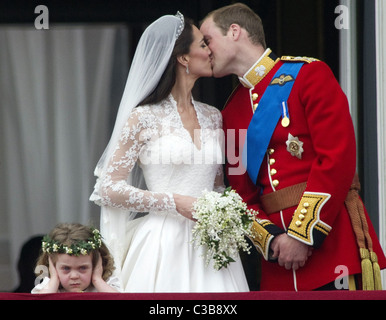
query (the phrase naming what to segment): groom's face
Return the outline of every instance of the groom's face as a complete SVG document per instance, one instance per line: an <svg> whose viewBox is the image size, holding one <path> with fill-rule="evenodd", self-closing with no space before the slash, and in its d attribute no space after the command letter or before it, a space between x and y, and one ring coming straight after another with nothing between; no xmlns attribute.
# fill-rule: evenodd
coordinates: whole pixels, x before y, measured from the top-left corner
<svg viewBox="0 0 386 320"><path fill-rule="evenodd" d="M214 77L219 78L227 75L231 73L229 69L232 56L232 43L229 38L228 34L224 35L220 29L217 26L211 17L208 17L202 24L200 30L204 36L206 42L211 52L213 73Z"/></svg>

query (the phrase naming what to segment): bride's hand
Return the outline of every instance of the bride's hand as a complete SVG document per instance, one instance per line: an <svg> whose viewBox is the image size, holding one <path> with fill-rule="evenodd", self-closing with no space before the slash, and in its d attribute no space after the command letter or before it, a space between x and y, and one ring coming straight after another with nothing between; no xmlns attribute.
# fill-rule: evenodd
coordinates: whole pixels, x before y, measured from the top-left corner
<svg viewBox="0 0 386 320"><path fill-rule="evenodd" d="M193 204L197 199L193 197L176 194L173 194L174 200L176 205L176 209L178 213L191 220L195 221L195 220L192 215L193 209Z"/></svg>

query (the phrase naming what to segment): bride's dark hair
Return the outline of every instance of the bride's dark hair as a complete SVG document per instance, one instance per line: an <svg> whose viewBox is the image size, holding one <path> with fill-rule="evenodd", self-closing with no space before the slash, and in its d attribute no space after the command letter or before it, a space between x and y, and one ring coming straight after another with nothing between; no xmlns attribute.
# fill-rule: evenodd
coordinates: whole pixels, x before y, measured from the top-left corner
<svg viewBox="0 0 386 320"><path fill-rule="evenodd" d="M193 27L194 22L190 19L185 17L185 22L184 29L181 34L176 41L171 57L167 66L157 86L153 92L147 97L139 103L139 105L154 104L159 102L166 98L170 93L176 81L177 57L189 53L191 45L194 39L193 36Z"/></svg>

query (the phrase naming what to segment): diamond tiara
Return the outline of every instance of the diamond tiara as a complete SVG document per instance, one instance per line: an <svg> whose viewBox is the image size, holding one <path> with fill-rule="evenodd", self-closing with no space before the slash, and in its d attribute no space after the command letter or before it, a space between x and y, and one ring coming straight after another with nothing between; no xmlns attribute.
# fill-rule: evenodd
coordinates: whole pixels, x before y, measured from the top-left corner
<svg viewBox="0 0 386 320"><path fill-rule="evenodd" d="M180 24L177 30L176 37L177 38L179 37L184 29L185 23L184 17L182 13L178 11L177 12L175 16L180 19Z"/></svg>

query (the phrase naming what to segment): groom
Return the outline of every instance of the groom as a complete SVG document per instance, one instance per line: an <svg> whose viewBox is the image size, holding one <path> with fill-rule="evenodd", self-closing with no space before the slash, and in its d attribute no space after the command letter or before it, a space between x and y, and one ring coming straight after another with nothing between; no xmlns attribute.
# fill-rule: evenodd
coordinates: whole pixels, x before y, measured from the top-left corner
<svg viewBox="0 0 386 320"><path fill-rule="evenodd" d="M356 208L364 208L357 193L360 184L353 182L356 165L355 135L346 97L328 66L324 63L312 58L286 56L279 59L266 45L264 32L261 20L249 7L238 3L211 12L202 22L201 29L212 53L212 64L214 76L219 78L233 73L239 77L240 83L229 99L222 113L225 132L237 132L232 151L242 157L247 173L235 175L230 174L236 165L227 162L226 171L229 183L244 199L250 207L259 211L254 228L254 244L263 257L260 290L296 290L335 289L335 280L341 275L353 289L360 277L366 289L379 288L379 279L373 274L386 266L386 260L366 212ZM354 227L351 219L356 217L367 223L369 231ZM370 271L362 272L361 260L370 265ZM246 131L245 142L239 144L239 140ZM357 210L347 210L348 206Z"/></svg>

